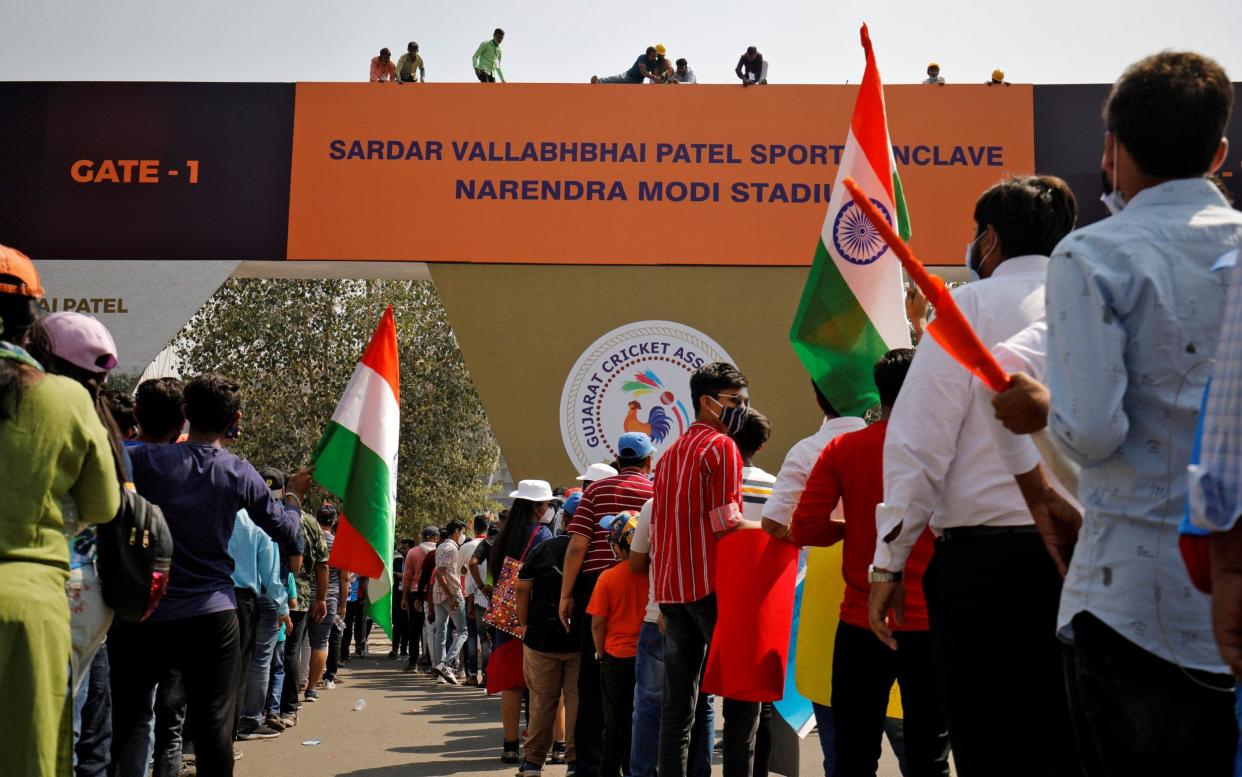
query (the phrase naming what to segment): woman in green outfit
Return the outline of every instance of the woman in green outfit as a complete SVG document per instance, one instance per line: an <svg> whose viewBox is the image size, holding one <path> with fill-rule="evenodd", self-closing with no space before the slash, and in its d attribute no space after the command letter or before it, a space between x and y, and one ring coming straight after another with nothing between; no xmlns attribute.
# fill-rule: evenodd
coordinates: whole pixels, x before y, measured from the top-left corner
<svg viewBox="0 0 1242 777"><path fill-rule="evenodd" d="M69 576L68 550L63 534L62 500L72 496L81 521L96 523L110 521L119 509L120 492L109 440L86 390L70 379L48 374L15 343L22 343L35 315L34 301L43 295L33 264L22 253L0 245L0 506L0 664L0 709L30 712L7 716L4 745L0 750L0 774L64 776L71 772L72 708L68 693L71 640L65 585Z"/></svg>

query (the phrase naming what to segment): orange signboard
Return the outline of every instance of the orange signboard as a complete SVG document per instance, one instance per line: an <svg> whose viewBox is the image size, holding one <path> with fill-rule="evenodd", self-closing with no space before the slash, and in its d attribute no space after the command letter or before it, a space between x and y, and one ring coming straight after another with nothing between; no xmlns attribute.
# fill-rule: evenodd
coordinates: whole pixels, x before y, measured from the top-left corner
<svg viewBox="0 0 1242 777"><path fill-rule="evenodd" d="M296 88L288 243L288 259L589 264L809 265L827 208L856 93L853 86L624 86L529 84L479 85L298 84ZM915 250L933 264L957 262L972 231L971 215L977 194L1007 173L1031 173L1034 167L1032 87L930 86L912 85L886 88L890 132L911 215Z"/></svg>

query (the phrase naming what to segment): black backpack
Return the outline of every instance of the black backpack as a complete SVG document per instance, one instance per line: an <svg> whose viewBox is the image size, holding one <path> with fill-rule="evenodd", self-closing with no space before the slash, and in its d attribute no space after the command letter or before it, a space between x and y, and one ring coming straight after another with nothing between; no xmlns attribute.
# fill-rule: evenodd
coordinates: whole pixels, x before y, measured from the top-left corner
<svg viewBox="0 0 1242 777"><path fill-rule="evenodd" d="M167 590L173 547L171 533L160 508L129 489L122 489L122 502L117 514L111 522L100 525L97 530L97 565L104 601L115 610L116 617L126 621L137 622L144 620L154 611Z"/></svg>

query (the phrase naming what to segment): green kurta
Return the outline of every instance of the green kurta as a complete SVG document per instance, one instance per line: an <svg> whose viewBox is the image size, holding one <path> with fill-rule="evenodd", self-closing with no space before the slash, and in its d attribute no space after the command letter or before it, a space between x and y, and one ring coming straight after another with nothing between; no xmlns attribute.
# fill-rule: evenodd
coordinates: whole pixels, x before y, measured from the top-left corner
<svg viewBox="0 0 1242 777"><path fill-rule="evenodd" d="M120 505L120 487L106 432L85 389L70 379L44 374L28 384L14 418L0 422L0 709L26 712L9 716L4 747L0 747L0 774L66 775L71 771L72 709L68 691L71 644L69 612L64 586L68 579L69 563L61 503L66 495L74 498L81 522L98 523L112 520Z"/></svg>

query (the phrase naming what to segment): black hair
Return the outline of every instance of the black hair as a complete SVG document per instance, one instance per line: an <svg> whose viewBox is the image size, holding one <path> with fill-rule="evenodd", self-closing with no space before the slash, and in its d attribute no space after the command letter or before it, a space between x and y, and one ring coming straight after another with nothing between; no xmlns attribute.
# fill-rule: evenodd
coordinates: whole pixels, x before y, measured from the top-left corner
<svg viewBox="0 0 1242 777"><path fill-rule="evenodd" d="M1104 111L1106 127L1124 147L1145 175L1163 178L1180 178L1200 176L1208 173L1228 123L1234 97L1234 88L1224 70L1215 60L1193 52L1164 51L1131 64L1113 86Z"/></svg>
<svg viewBox="0 0 1242 777"><path fill-rule="evenodd" d="M455 519L447 524L444 530L446 536L450 536L460 530L464 531L466 528L466 524L462 521Z"/></svg>
<svg viewBox="0 0 1242 777"><path fill-rule="evenodd" d="M687 62L686 58L679 58L674 62L678 66L688 66L688 62Z"/></svg>
<svg viewBox="0 0 1242 777"><path fill-rule="evenodd" d="M818 405L825 416L829 418L834 418L839 417L839 413L823 393L814 379L811 379L811 383L816 399Z"/></svg>
<svg viewBox="0 0 1242 777"><path fill-rule="evenodd" d="M418 544L416 540L412 538L407 537L400 540L400 544L404 544L408 546L412 547Z"/></svg>
<svg viewBox="0 0 1242 777"><path fill-rule="evenodd" d="M390 50L386 47L380 49L380 56L391 56Z"/></svg>
<svg viewBox="0 0 1242 777"><path fill-rule="evenodd" d="M498 580L505 557L519 558L530 537L531 529L536 523L533 510L534 502L524 499L515 499L508 511L508 519L493 543L488 562L489 575Z"/></svg>
<svg viewBox="0 0 1242 777"><path fill-rule="evenodd" d="M1032 254L1049 256L1055 247L1075 226L1078 212L1075 197L1066 183L1056 176L1032 175L1028 176L1008 176L982 193L975 204L974 217L977 228L976 236L981 235L987 226L993 226L999 237L1001 250L1006 258Z"/></svg>
<svg viewBox="0 0 1242 777"><path fill-rule="evenodd" d="M722 390L731 389L740 389L748 387L747 378L731 364L724 362L712 362L701 367L693 373L690 379L690 386L692 403L695 413L699 413L701 396L713 396Z"/></svg>
<svg viewBox="0 0 1242 777"><path fill-rule="evenodd" d="M619 456L616 461L618 470L626 468L641 468L648 460L652 454L648 454L648 456L640 457L633 457Z"/></svg>
<svg viewBox="0 0 1242 777"><path fill-rule="evenodd" d="M746 51L747 54L758 54L757 47L752 45L747 48Z"/></svg>
<svg viewBox="0 0 1242 777"><path fill-rule="evenodd" d="M412 48L416 49L418 48L418 44L414 41L410 41L407 45L407 51Z"/></svg>
<svg viewBox="0 0 1242 777"><path fill-rule="evenodd" d="M505 34L504 30L500 28L496 28L494 31L493 35L499 35L504 36Z"/></svg>
<svg viewBox="0 0 1242 777"><path fill-rule="evenodd" d="M912 361L915 351L909 348L900 348L887 351L873 367L873 379L880 397L880 403L882 407L891 408L895 403Z"/></svg>
<svg viewBox="0 0 1242 777"><path fill-rule="evenodd" d="M474 516L473 521L473 527L476 535L486 532L490 524L490 516L485 513L479 513Z"/></svg>
<svg viewBox="0 0 1242 777"><path fill-rule="evenodd" d="M25 338L26 332L39 315L39 306L35 298L24 295L0 292L0 339L20 345ZM0 274L0 283L16 286L24 286L22 279L8 274Z"/></svg>
<svg viewBox="0 0 1242 777"><path fill-rule="evenodd" d="M182 381L176 378L166 377L149 379L139 384L135 393L134 415L142 434L160 438L168 437L181 428L185 419L182 408L184 389Z"/></svg>
<svg viewBox="0 0 1242 777"><path fill-rule="evenodd" d="M184 392L185 416L194 429L210 433L222 433L228 429L241 407L241 395L240 386L237 382L218 374L206 373L195 378L185 385Z"/></svg>
<svg viewBox="0 0 1242 777"><path fill-rule="evenodd" d="M123 437L129 437L137 426L134 414L134 400L130 395L117 389L104 389L103 396L111 415Z"/></svg>
<svg viewBox="0 0 1242 777"><path fill-rule="evenodd" d="M15 416L21 403L27 383L36 374L34 369L22 363L6 358L0 358L0 421L5 421Z"/></svg>
<svg viewBox="0 0 1242 777"><path fill-rule="evenodd" d="M330 526L337 517L338 513L336 506L330 503L325 503L320 506L316 513L316 520L322 526Z"/></svg>
<svg viewBox="0 0 1242 777"><path fill-rule="evenodd" d="M646 50L646 55L650 55L654 53L658 53L656 48L653 46L649 46Z"/></svg>
<svg viewBox="0 0 1242 777"><path fill-rule="evenodd" d="M738 447L743 459L748 459L756 454L769 440L771 433L771 425L769 421L764 415L753 408L749 408L742 427L732 438Z"/></svg>

